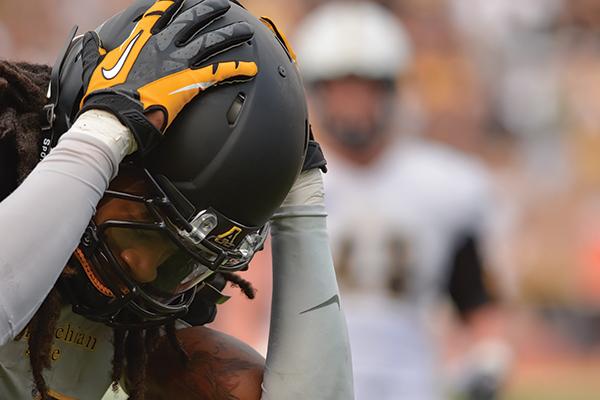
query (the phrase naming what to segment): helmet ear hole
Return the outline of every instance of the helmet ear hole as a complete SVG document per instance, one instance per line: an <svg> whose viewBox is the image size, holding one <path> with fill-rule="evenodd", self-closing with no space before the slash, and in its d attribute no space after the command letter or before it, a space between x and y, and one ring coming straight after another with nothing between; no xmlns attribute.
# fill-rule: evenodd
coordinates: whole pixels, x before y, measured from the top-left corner
<svg viewBox="0 0 600 400"><path fill-rule="evenodd" d="M232 126L236 125L243 108L246 99L246 95L243 93L239 93L234 100L231 105L226 115L229 125Z"/></svg>

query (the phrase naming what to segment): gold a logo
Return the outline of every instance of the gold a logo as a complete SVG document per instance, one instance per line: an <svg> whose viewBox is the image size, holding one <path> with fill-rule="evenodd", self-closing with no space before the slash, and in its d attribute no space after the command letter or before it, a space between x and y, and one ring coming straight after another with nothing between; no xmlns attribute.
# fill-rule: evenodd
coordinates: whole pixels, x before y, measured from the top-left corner
<svg viewBox="0 0 600 400"><path fill-rule="evenodd" d="M214 238L214 242L215 242L227 248L231 248L235 246L234 242L241 231L242 231L240 227L235 226L226 232L219 235Z"/></svg>

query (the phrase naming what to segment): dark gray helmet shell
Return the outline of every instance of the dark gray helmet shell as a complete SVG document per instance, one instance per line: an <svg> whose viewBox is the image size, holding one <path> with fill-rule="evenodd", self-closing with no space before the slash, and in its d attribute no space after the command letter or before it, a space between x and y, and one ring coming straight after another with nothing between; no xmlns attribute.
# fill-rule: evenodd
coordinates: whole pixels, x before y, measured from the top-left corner
<svg viewBox="0 0 600 400"><path fill-rule="evenodd" d="M286 196L301 168L308 140L308 119L304 90L296 65L279 39L255 17L233 1L230 10L206 29L213 29L238 21L247 21L255 30L254 38L243 45L206 60L205 66L214 62L234 60L253 61L258 65L258 75L251 81L220 86L209 89L187 105L167 131L164 140L143 160L137 160L153 174L166 176L194 207L197 211L212 207L232 220L248 226L261 226L267 221ZM66 131L75 115L82 94L81 65L81 39L76 39L64 59L61 74L55 131L61 133ZM138 19L154 1L138 0L134 5L110 19L97 29L103 45L108 50L115 48L127 37ZM186 0L184 10L200 2L200 0Z"/></svg>

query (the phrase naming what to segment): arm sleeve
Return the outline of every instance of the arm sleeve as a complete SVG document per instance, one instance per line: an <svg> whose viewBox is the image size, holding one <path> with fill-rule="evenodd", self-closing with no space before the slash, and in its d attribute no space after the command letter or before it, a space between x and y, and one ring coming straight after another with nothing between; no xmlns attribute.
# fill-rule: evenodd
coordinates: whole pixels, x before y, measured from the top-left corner
<svg viewBox="0 0 600 400"><path fill-rule="evenodd" d="M26 325L41 304L56 281L78 243L92 215L110 180L117 172L119 163L127 152L124 145L121 136L130 137L130 132L111 115L105 112L94 111L82 115L45 159L39 163L23 183L13 193L0 203L0 310L0 345L15 337Z"/></svg>
<svg viewBox="0 0 600 400"><path fill-rule="evenodd" d="M272 232L273 274L273 293L270 331L262 398L266 400L307 399L331 400L336 399L353 399L351 358L344 315L342 310L326 229L326 214L323 205L285 206L273 217Z"/></svg>

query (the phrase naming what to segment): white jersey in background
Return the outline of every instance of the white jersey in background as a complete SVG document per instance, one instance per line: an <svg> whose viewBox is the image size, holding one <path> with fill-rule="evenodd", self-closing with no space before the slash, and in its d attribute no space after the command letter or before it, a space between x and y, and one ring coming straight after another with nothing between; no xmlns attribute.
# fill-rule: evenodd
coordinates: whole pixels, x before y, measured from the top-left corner
<svg viewBox="0 0 600 400"><path fill-rule="evenodd" d="M400 141L386 150L385 154L368 167L357 167L339 158L331 151L327 153L329 171L325 176L330 235L347 318L353 358L356 394L357 400L431 400L443 398L435 346L427 319L432 317L432 308L448 288L457 248L481 234L488 204L488 177L477 162L441 145L418 141ZM481 287L475 287L468 293L453 293L453 298L459 296L457 308L473 308L487 301L487 295ZM479 271L480 264L468 267Z"/></svg>

